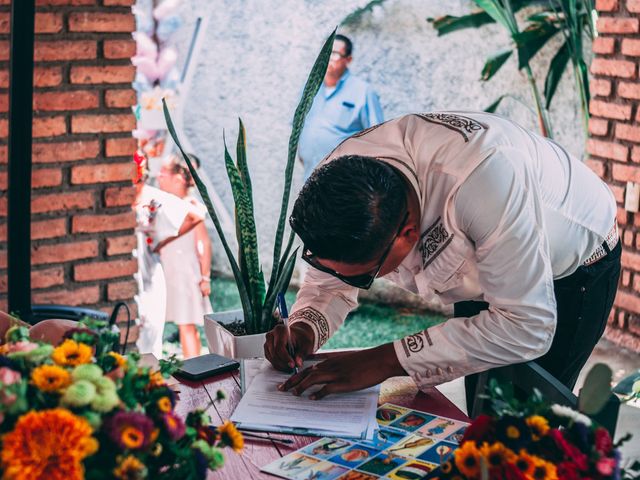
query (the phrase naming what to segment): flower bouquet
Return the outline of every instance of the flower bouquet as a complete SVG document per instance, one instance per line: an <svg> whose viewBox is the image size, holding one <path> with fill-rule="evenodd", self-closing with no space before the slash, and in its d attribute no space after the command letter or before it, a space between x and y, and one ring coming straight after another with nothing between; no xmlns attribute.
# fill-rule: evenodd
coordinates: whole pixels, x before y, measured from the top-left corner
<svg viewBox="0 0 640 480"><path fill-rule="evenodd" d="M202 411L190 412L184 421L174 411L176 396L164 380L179 366L176 360L162 361L157 371L138 365L139 356L135 354L124 356L116 352L120 334L98 320L79 323L80 328L69 330L59 346L32 342L25 327L12 327L6 334L7 343L0 348L0 478L5 479L46 479L50 480L163 478L184 480L205 478L207 470L221 468L224 461L222 448L230 447L239 452L243 446L243 438L229 421L220 427L210 426L210 418Z"/></svg>
<svg viewBox="0 0 640 480"><path fill-rule="evenodd" d="M623 473L620 464L619 443L614 445L611 436L606 429L595 424L589 416L565 406L547 404L537 390L526 402L517 401L509 387L502 387L493 380L489 386L489 394L495 415L479 415L464 433L460 446L431 478L450 479L563 480L594 480L636 478Z"/></svg>

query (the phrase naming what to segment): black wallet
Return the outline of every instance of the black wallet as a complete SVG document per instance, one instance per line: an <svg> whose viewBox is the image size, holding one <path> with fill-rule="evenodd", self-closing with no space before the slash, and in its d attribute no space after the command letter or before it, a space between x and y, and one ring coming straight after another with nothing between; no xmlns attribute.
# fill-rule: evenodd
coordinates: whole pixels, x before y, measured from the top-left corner
<svg viewBox="0 0 640 480"><path fill-rule="evenodd" d="M240 365L237 361L214 353L210 353L202 356L192 358L184 361L181 367L176 372L174 376L191 380L198 380L225 372L238 369Z"/></svg>

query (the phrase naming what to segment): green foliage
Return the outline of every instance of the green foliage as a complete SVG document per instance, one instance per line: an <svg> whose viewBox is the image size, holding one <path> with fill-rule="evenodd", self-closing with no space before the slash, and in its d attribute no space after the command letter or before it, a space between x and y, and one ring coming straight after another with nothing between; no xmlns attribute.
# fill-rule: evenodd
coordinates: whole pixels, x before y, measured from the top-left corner
<svg viewBox="0 0 640 480"><path fill-rule="evenodd" d="M243 124L239 120L239 129L236 147L236 161L234 162L224 141L224 152L225 164L234 199L236 224L236 236L239 249L237 261L232 252L207 191L182 146L178 138L166 104L163 99L163 106L169 132L184 157L213 222L231 266L240 297L244 316L246 334L264 333L273 327L273 314L277 292L287 289L295 264L297 251L291 251L294 235L291 231L283 253L282 248L291 189L293 172L298 143L306 115L311 107L314 98L324 78L335 36L335 29L326 40L309 74L300 100L293 118L291 135L289 139L284 188L275 238L271 277L266 288L260 261L251 181L247 163L246 148L246 134Z"/></svg>
<svg viewBox="0 0 640 480"><path fill-rule="evenodd" d="M582 389L579 396L578 405L580 411L589 415L596 415L605 405L611 394L612 371L607 365L600 363L594 365L587 375Z"/></svg>
<svg viewBox="0 0 640 480"><path fill-rule="evenodd" d="M340 23L343 26L350 26L359 23L363 16L363 15L372 11L374 7L382 5L387 0L372 0L362 7L355 10L346 16Z"/></svg>

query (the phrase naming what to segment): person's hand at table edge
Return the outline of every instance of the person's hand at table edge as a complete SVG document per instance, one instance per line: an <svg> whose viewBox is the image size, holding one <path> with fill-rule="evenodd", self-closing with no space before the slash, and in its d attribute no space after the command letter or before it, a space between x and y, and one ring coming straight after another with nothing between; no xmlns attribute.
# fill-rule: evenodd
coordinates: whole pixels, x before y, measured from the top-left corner
<svg viewBox="0 0 640 480"><path fill-rule="evenodd" d="M296 366L301 369L304 359L313 353L314 339L314 333L310 326L303 323L294 323L289 326L292 347L295 354L293 359L287 350L287 331L284 325L280 324L266 334L266 340L264 346L265 357L276 369L289 372Z"/></svg>
<svg viewBox="0 0 640 480"><path fill-rule="evenodd" d="M320 399L330 394L347 392L364 389L381 383L388 378L395 376L402 376L407 374L399 362L392 342L370 349L340 354L307 368L295 375L279 386L280 390L286 391L291 390L294 395L300 395L314 385L325 385L309 397L313 399Z"/></svg>

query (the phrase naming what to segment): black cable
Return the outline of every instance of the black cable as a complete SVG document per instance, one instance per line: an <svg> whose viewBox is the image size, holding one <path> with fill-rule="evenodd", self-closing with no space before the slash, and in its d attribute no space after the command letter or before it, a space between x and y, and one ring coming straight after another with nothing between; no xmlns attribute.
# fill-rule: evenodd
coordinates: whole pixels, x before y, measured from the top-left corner
<svg viewBox="0 0 640 480"><path fill-rule="evenodd" d="M127 313L127 324L124 342L121 347L121 353L123 356L126 352L130 330L131 320L131 315L130 310L128 306L125 302L118 302L115 306L111 314L109 321L109 326L112 327L116 322L120 308L124 307Z"/></svg>

